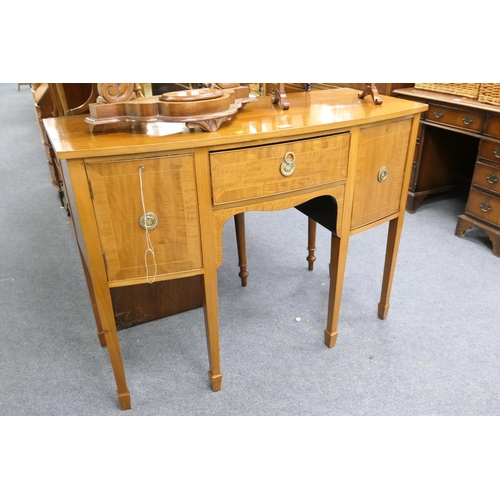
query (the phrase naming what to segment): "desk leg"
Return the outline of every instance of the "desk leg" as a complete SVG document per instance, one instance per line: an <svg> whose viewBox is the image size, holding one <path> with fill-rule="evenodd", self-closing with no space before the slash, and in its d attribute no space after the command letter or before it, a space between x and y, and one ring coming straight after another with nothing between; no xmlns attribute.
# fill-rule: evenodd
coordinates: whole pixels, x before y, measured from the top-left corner
<svg viewBox="0 0 500 500"><path fill-rule="evenodd" d="M205 324L210 370L208 373L213 391L220 391L222 384L222 375L220 369L220 353L218 323L218 303L217 276L215 267L212 271L205 269L205 273L203 276L203 306L204 310Z"/></svg>
<svg viewBox="0 0 500 500"><path fill-rule="evenodd" d="M328 348L333 348L337 340L338 332L338 324L343 283L346 266L349 237L339 238L332 233L331 248L330 273L329 303L328 308L327 327L325 330L325 343Z"/></svg>
<svg viewBox="0 0 500 500"><path fill-rule="evenodd" d="M378 305L378 317L381 319L386 319L389 311L390 303L390 297L397 257L400 240L402 231L403 217L399 217L389 222L389 226L385 260L382 289L380 301Z"/></svg>

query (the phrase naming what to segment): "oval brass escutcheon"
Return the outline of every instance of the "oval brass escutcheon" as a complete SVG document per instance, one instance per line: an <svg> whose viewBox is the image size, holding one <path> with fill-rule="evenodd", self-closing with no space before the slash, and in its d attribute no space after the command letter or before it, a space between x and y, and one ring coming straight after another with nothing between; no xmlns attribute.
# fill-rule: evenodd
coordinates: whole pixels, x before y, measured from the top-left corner
<svg viewBox="0 0 500 500"><path fill-rule="evenodd" d="M383 166L379 171L377 177L378 181L381 182L385 181L388 175L388 171L387 167Z"/></svg>
<svg viewBox="0 0 500 500"><path fill-rule="evenodd" d="M291 176L295 171L296 166L294 161L295 157L294 153L288 151L285 155L284 160L281 164L280 167L280 171L283 176Z"/></svg>
<svg viewBox="0 0 500 500"><path fill-rule="evenodd" d="M139 220L139 223L143 229L151 230L155 228L157 226L158 222L158 218L154 213L150 212L145 212L147 213L142 214Z"/></svg>

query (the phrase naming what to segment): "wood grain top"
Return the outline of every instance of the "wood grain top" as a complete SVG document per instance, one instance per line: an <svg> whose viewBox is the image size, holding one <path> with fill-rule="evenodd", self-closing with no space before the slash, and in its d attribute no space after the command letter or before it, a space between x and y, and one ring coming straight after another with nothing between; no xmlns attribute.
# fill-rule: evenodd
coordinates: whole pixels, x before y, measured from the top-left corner
<svg viewBox="0 0 500 500"><path fill-rule="evenodd" d="M458 105L488 113L500 114L500 107L480 102L476 99L432 91L418 89L411 87L413 88L398 89L394 90L394 94L412 99L418 99L427 102L429 101L447 105Z"/></svg>
<svg viewBox="0 0 500 500"><path fill-rule="evenodd" d="M292 138L297 135L311 134L345 129L351 127L421 113L427 109L427 104L385 96L383 104L375 105L370 97L359 99L357 90L344 88L298 93L291 93L288 97L291 109L281 110L279 106L273 105L269 96L260 97L254 102L249 103L235 115L231 121L223 124L216 132L206 132L188 129L183 123L154 123L140 124L122 123L108 126L101 132L92 134L84 120L86 116L74 116L44 119L44 124L49 138L58 157L64 159L165 151L236 144L254 141Z"/></svg>

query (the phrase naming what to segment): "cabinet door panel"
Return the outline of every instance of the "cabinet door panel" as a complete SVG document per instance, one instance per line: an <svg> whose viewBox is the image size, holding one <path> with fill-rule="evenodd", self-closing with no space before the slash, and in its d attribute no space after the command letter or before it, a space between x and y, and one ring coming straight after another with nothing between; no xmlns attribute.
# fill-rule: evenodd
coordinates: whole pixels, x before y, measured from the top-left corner
<svg viewBox="0 0 500 500"><path fill-rule="evenodd" d="M145 253L148 247L145 230L140 224L140 219L143 214L141 191L141 179L145 209L157 217L157 227L148 231L157 267L157 276L173 274L202 268L199 220L193 155L180 155L151 158L141 158L86 164L87 173L91 187L95 212L103 252L105 256L109 282L136 279L143 282L147 276L151 279L155 271L151 252ZM148 271L146 271L145 255L148 259Z"/></svg>
<svg viewBox="0 0 500 500"><path fill-rule="evenodd" d="M356 173L356 183L351 222L351 229L355 229L393 214L399 211L401 202L404 174L408 153L412 119L407 119L370 127L361 130L358 151L358 159Z"/></svg>

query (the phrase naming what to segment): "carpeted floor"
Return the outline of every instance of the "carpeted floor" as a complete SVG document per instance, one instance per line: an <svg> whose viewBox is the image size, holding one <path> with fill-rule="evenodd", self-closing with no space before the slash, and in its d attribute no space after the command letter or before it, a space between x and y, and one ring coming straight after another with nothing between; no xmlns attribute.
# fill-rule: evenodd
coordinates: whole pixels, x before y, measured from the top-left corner
<svg viewBox="0 0 500 500"><path fill-rule="evenodd" d="M110 415L253 416L296 415L353 416L498 415L500 411L500 259L492 255L489 239L479 230L471 230L463 240L454 235L457 217L464 209L464 194L456 193L427 199L417 213L406 216L388 319L381 321L377 316L387 226L381 226L351 238L337 345L331 351L322 344L327 298L329 234L319 227L316 269L309 273L306 261L307 219L297 211L247 214L247 242L250 278L247 288L240 287L233 225L231 220L224 231L224 260L219 272L221 355L224 388L216 394L211 391L207 375L208 366L202 309L195 310L119 332L133 408L125 413L120 410L107 351L100 347L72 228L65 211L60 208L57 192L51 184L30 88L13 84L0 84L0 174L0 222L0 415Z"/></svg>

